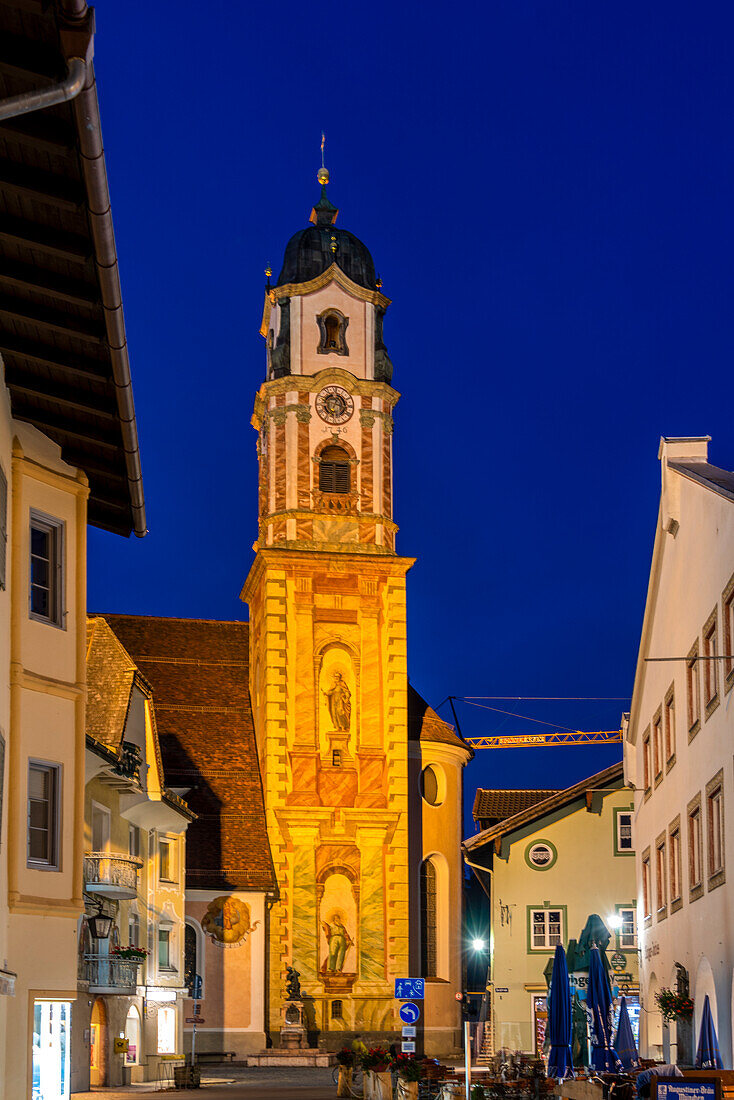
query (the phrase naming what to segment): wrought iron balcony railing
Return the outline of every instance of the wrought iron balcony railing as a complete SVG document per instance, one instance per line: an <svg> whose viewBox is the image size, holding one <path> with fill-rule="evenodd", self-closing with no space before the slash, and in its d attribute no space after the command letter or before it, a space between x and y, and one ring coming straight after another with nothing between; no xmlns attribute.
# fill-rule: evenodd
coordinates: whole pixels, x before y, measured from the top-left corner
<svg viewBox="0 0 734 1100"><path fill-rule="evenodd" d="M138 872L143 864L139 858L125 855L102 852L86 853L84 860L84 874L85 890L90 893L121 899L132 899L136 897L138 888Z"/></svg>
<svg viewBox="0 0 734 1100"><path fill-rule="evenodd" d="M81 977L83 981L89 982L89 992L125 993L129 994L135 992L138 980L138 963L132 960L120 959L109 955L91 954L85 954Z"/></svg>

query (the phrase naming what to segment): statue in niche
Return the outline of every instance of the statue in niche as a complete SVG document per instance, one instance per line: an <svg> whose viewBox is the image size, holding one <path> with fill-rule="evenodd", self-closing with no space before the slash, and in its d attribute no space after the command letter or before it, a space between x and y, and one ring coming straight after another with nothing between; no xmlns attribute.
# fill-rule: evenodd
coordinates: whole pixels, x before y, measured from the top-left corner
<svg viewBox="0 0 734 1100"><path fill-rule="evenodd" d="M323 692L327 699L327 704L331 720L335 730L344 731L349 731L351 715L351 692L341 672L335 671L333 675L333 686L328 690Z"/></svg>
<svg viewBox="0 0 734 1100"><path fill-rule="evenodd" d="M326 974L338 974L342 972L348 948L352 946L353 942L343 922L341 914L335 912L328 921L322 921L322 927L328 943L328 957L322 969Z"/></svg>
<svg viewBox="0 0 734 1100"><path fill-rule="evenodd" d="M301 996L300 981L300 972L291 966L287 966L286 971L286 988L287 998L289 1001L300 1000Z"/></svg>

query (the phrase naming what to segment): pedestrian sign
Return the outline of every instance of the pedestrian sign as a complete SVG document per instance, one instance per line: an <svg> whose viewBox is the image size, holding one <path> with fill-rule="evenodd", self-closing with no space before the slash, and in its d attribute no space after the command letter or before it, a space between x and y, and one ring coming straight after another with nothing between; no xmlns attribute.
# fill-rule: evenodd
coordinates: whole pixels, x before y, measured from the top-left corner
<svg viewBox="0 0 734 1100"><path fill-rule="evenodd" d="M424 1000L424 979L420 978L397 978L395 981L395 991L394 995L396 999L405 1000Z"/></svg>
<svg viewBox="0 0 734 1100"><path fill-rule="evenodd" d="M406 1024L415 1024L421 1016L420 1006L412 1003L405 1003L400 1006L399 1015L402 1022Z"/></svg>

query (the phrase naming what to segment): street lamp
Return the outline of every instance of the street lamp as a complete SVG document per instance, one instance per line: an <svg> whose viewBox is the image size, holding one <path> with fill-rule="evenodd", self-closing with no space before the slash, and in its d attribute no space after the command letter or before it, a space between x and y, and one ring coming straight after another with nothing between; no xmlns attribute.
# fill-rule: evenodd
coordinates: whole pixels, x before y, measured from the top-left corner
<svg viewBox="0 0 734 1100"><path fill-rule="evenodd" d="M88 918L88 925L92 936L96 939L105 939L109 938L110 933L113 922L113 918L104 914L102 903L99 901L97 912Z"/></svg>
<svg viewBox="0 0 734 1100"><path fill-rule="evenodd" d="M474 938L472 941L472 949L476 952L482 952L486 949L486 944L484 940L480 938Z"/></svg>
<svg viewBox="0 0 734 1100"><path fill-rule="evenodd" d="M608 916L606 922L609 928L613 930L618 930L623 925L623 920L621 916L617 913Z"/></svg>

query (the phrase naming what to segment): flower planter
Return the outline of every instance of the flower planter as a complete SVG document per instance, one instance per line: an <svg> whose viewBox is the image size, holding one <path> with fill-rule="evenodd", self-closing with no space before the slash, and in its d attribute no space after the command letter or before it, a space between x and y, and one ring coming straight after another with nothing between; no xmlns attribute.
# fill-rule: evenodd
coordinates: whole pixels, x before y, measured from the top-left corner
<svg viewBox="0 0 734 1100"><path fill-rule="evenodd" d="M363 1077L363 1100L374 1100L374 1073L370 1070L364 1070Z"/></svg>
<svg viewBox="0 0 734 1100"><path fill-rule="evenodd" d="M350 1097L352 1093L352 1088L353 1070L351 1066L340 1065L339 1069L337 1087L337 1097Z"/></svg>
<svg viewBox="0 0 734 1100"><path fill-rule="evenodd" d="M392 1100L392 1076L389 1070L376 1070L373 1074L373 1100Z"/></svg>
<svg viewBox="0 0 734 1100"><path fill-rule="evenodd" d="M407 1100L418 1100L418 1081L408 1081L401 1079L403 1095Z"/></svg>

